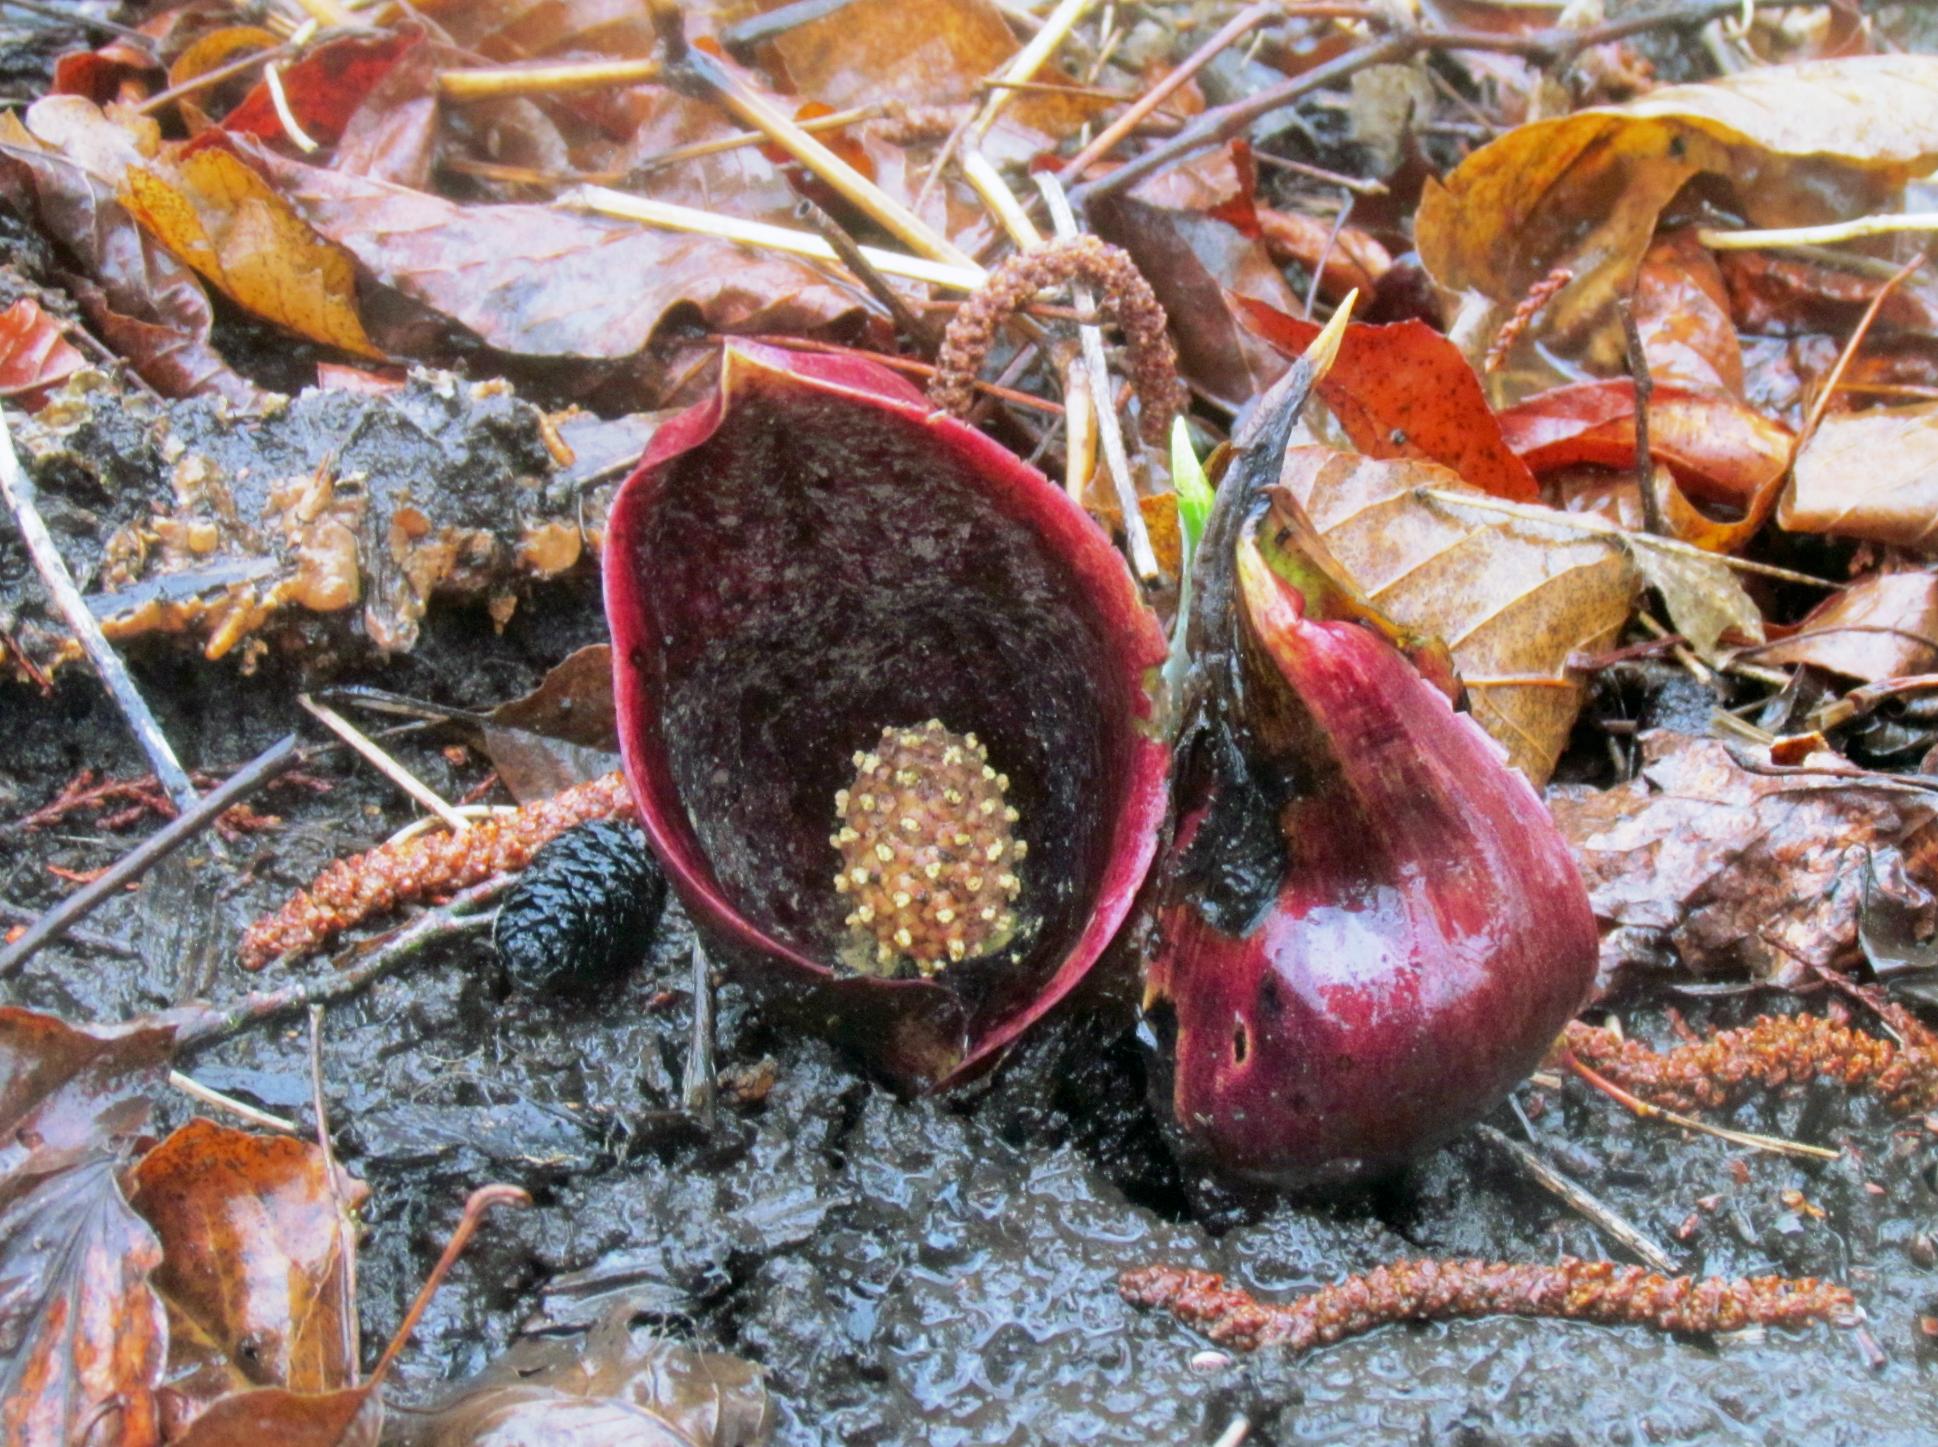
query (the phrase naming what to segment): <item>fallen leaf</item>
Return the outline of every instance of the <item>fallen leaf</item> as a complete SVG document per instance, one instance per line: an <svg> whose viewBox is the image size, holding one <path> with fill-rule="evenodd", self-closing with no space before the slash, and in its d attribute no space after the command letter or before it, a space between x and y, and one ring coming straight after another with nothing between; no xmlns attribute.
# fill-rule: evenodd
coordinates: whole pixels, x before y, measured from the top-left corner
<svg viewBox="0 0 1938 1447"><path fill-rule="evenodd" d="M370 36L346 35L308 50L298 60L281 66L278 73L288 108L304 132L317 143L334 145L367 95L380 83L388 71L424 39L420 29L405 26ZM266 81L260 83L222 120L223 129L233 135L250 135L274 142L287 137Z"/></svg>
<svg viewBox="0 0 1938 1447"><path fill-rule="evenodd" d="M1938 669L1938 577L1924 570L1871 573L1830 597L1802 619L1792 634L1752 652L1753 661L1773 666L1808 665L1869 683Z"/></svg>
<svg viewBox="0 0 1938 1447"><path fill-rule="evenodd" d="M1778 522L1785 530L1852 537L1938 552L1938 402L1915 405L1827 415L1798 452L1790 481L1777 508Z"/></svg>
<svg viewBox="0 0 1938 1447"><path fill-rule="evenodd" d="M257 388L232 370L208 342L213 318L208 300L194 274L135 223L115 195L127 165L144 159L132 136L105 118L97 107L80 97L46 97L29 108L25 125L11 113L0 115L0 192L73 257L77 270L65 278L96 333L157 390L169 396L219 395L240 406L252 405L261 395Z"/></svg>
<svg viewBox="0 0 1938 1447"><path fill-rule="evenodd" d="M1877 208L1907 181L1938 164L1938 58L1921 55L1879 55L1750 68L1718 80L1660 88L1624 105L1592 108L1520 126L1468 156L1443 183L1429 181L1416 216L1415 243L1438 282L1459 292L1472 288L1510 305L1559 265L1571 265L1576 278L1549 303L1547 337L1603 375L1620 371L1620 337L1608 325L1613 298L1628 294L1663 207L1691 178L1707 172L1733 181L1738 202L1753 226L1817 223Z"/></svg>
<svg viewBox="0 0 1938 1447"><path fill-rule="evenodd" d="M1741 507L1768 491L1789 463L1793 440L1789 430L1725 396L1657 385L1649 402L1650 456L1667 464L1694 495ZM1619 378L1550 389L1500 412L1500 424L1509 446L1538 471L1584 462L1613 467L1633 467L1635 452L1635 394L1632 380Z"/></svg>
<svg viewBox="0 0 1938 1447"><path fill-rule="evenodd" d="M1741 973L1789 986L1805 981L1815 965L1834 969L1856 962L1867 862L1880 887L1918 910L1920 934L1929 934L1938 912L1923 883L1906 872L1904 853L1934 817L1934 795L1857 769L1833 754L1814 755L1808 767L1775 771L1763 755L1749 755L1747 766L1718 740L1654 731L1641 736L1641 771L1635 779L1606 791L1571 785L1550 791L1549 802L1561 831L1569 839L1604 931L1600 981L1605 990L1626 970L1677 968L1704 975Z"/></svg>
<svg viewBox="0 0 1938 1447"><path fill-rule="evenodd" d="M1389 252L1370 234L1351 225L1335 230L1333 222L1303 213L1259 207L1254 214L1271 259L1281 266L1297 264L1309 272L1320 270L1320 296L1335 302L1355 289L1368 297L1394 262Z"/></svg>
<svg viewBox="0 0 1938 1447"><path fill-rule="evenodd" d="M354 1234L347 1217L368 1197L367 1187L339 1172L333 1183L328 1163L315 1143L285 1136L257 1136L198 1118L188 1122L143 1157L130 1175L131 1204L154 1228L163 1246L163 1263L152 1279L170 1312L169 1382L180 1392L182 1379L203 1372L209 1398L258 1386L282 1386L301 1393L326 1393L357 1384L356 1307L352 1298Z"/></svg>
<svg viewBox="0 0 1938 1447"><path fill-rule="evenodd" d="M263 1447L266 1442L276 1447L372 1447L379 1441L384 1415L381 1397L360 1386L321 1394L296 1393L282 1388L262 1388L239 1392L215 1402L189 1425L188 1430L175 1440L175 1447Z"/></svg>
<svg viewBox="0 0 1938 1447"><path fill-rule="evenodd" d="M786 78L788 90L840 109L892 99L934 106L982 100L984 79L999 73L1019 47L1001 9L991 0L852 0L836 10L788 29L760 48L765 70ZM983 146L993 159L1019 159L1072 133L1108 104L1078 92L1061 95L1039 91L1013 93ZM1048 65L1034 79L1053 85L1062 77Z"/></svg>
<svg viewBox="0 0 1938 1447"><path fill-rule="evenodd" d="M365 358L383 357L365 333L357 308L354 263L345 251L320 239L238 155L218 145L198 147L179 153L172 164L130 165L125 177L123 201L133 215L171 251L244 309L306 338Z"/></svg>
<svg viewBox="0 0 1938 1447"><path fill-rule="evenodd" d="M1701 244L1693 230L1682 230L1659 237L1645 254L1635 282L1634 314L1650 376L1659 383L1741 397L1744 377L1743 358L1726 286L1714 254Z"/></svg>
<svg viewBox="0 0 1938 1447"><path fill-rule="evenodd" d="M629 1326L630 1308L609 1312L581 1342L523 1339L430 1412L399 1414L405 1447L459 1447L463 1444L562 1440L640 1444L644 1447L756 1447L769 1439L774 1419L760 1369L736 1357L701 1351Z"/></svg>
<svg viewBox="0 0 1938 1447"><path fill-rule="evenodd" d="M1495 496L1523 502L1538 498L1539 490L1529 466L1510 446L1471 366L1453 343L1422 321L1411 320L1383 325L1348 324L1331 369L1317 391L1361 452L1376 459L1411 458L1447 466L1466 484ZM1321 331L1318 324L1296 318L1248 298L1234 297L1232 303L1245 323L1289 359L1301 355Z"/></svg>
<svg viewBox="0 0 1938 1447"><path fill-rule="evenodd" d="M162 1305L149 1286L149 1274L163 1259L156 1237L122 1198L112 1153L43 1148L0 1182L0 1434L10 1443L154 1443L159 1437L154 1390L161 1373L166 1336Z"/></svg>
<svg viewBox="0 0 1938 1447"><path fill-rule="evenodd" d="M583 646L549 670L536 690L492 709L482 730L484 748L507 789L520 804L550 797L569 786L608 774L620 766L612 684L610 645L602 643Z"/></svg>
<svg viewBox="0 0 1938 1447"><path fill-rule="evenodd" d="M1303 503L1326 542L1374 606L1403 626L1444 640L1469 694L1473 716L1538 787L1553 770L1585 695L1585 685L1567 672L1569 655L1606 648L1629 618L1635 587L1635 570L1621 546L1612 540L1458 511L1417 495L1419 488L1472 492L1449 470L1426 461L1369 459L1312 447L1289 450L1282 481Z"/></svg>
<svg viewBox="0 0 1938 1447"><path fill-rule="evenodd" d="M148 1280L161 1255L157 1240L122 1197L116 1175L124 1149L148 1118L152 1094L162 1088L177 1032L166 1018L105 1030L81 1030L42 1012L0 1007L0 1434L7 1442L154 1442L157 1432L153 1392L163 1366L165 1328L162 1307Z"/></svg>
<svg viewBox="0 0 1938 1447"><path fill-rule="evenodd" d="M39 406L51 390L86 364L86 357L67 340L59 321L45 313L32 298L22 298L0 313L0 392L31 410Z"/></svg>
<svg viewBox="0 0 1938 1447"><path fill-rule="evenodd" d="M1763 615L1734 572L1721 560L1643 545L1633 546L1630 554L1644 581L1661 595L1672 627L1701 659L1716 662L1726 636L1738 643L1762 641Z"/></svg>
<svg viewBox="0 0 1938 1447"><path fill-rule="evenodd" d="M197 37L175 56L168 67L167 86L172 90L186 85L200 77L249 54L272 50L280 44L279 36L254 24L217 27ZM194 94L193 103L204 110L226 103L227 99L245 90L249 83L245 73L214 89L203 88Z"/></svg>
<svg viewBox="0 0 1938 1447"><path fill-rule="evenodd" d="M690 306L709 328L812 333L856 312L857 299L803 263L699 235L679 234L537 205L464 205L367 178L348 176L264 155L271 177L300 215L327 238L344 246L383 283L457 322L500 351L527 355L619 360L637 355L673 310Z"/></svg>
<svg viewBox="0 0 1938 1447"><path fill-rule="evenodd" d="M83 1030L44 1013L0 1006L0 1180L15 1171L36 1151L86 1152L106 1148L113 1139L131 1135L146 1121L151 1095L163 1086L176 1032L165 1019L109 1029Z"/></svg>

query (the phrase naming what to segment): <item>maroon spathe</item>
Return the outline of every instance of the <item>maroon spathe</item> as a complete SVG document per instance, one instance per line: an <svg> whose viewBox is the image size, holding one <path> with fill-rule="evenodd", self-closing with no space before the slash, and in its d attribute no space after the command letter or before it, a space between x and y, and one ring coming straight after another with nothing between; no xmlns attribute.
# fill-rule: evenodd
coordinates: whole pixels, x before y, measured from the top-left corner
<svg viewBox="0 0 1938 1447"><path fill-rule="evenodd" d="M1150 681L1165 656L1162 635L1106 535L1057 486L976 430L937 412L896 376L864 360L730 344L716 395L663 426L613 505L603 561L623 760L644 828L710 951L855 1046L888 1075L917 1088L947 1084L986 1064L1083 978L1121 927L1153 857L1164 808L1167 750L1155 736ZM934 980L858 977L837 964L846 905L832 887L834 797L885 726L912 727L931 717L980 737L1009 777L1028 851L1021 908L1030 923L1007 950L953 965Z"/></svg>
<svg viewBox="0 0 1938 1447"><path fill-rule="evenodd" d="M1241 531L1235 547L1229 620L1237 635L1207 665L1223 671L1228 713L1179 761L1180 827L1159 882L1155 945L1146 972L1146 1006L1161 1042L1157 1087L1183 1147L1236 1172L1292 1183L1342 1181L1394 1169L1477 1120L1533 1069L1585 998L1593 977L1598 934L1585 891L1545 806L1484 733L1376 629L1359 620L1312 617L1299 586L1317 575L1265 539L1297 535L1266 516Z"/></svg>

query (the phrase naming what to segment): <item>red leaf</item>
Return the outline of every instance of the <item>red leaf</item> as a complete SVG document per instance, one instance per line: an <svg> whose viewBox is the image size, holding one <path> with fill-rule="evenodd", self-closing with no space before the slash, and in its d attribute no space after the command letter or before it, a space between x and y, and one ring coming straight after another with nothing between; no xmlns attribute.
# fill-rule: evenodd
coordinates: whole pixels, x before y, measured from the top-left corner
<svg viewBox="0 0 1938 1447"><path fill-rule="evenodd" d="M1318 390L1360 451L1376 459L1409 458L1435 462L1453 469L1470 485L1500 497L1528 501L1540 495L1532 472L1503 434L1503 422L1488 405L1476 375L1454 344L1423 322L1412 320L1384 325L1349 325L1332 369ZM1231 300L1245 324L1290 358L1302 353L1321 328L1246 297Z"/></svg>
<svg viewBox="0 0 1938 1447"><path fill-rule="evenodd" d="M1649 410L1651 455L1668 465L1689 490L1705 498L1747 508L1788 465L1792 443L1790 431L1726 395L1657 384ZM1538 394L1500 414L1499 422L1509 445L1537 472L1584 462L1613 467L1631 467L1635 451L1634 385L1624 378L1558 387Z"/></svg>
<svg viewBox="0 0 1938 1447"><path fill-rule="evenodd" d="M59 324L29 298L22 298L0 314L0 394L18 398L28 408L38 407L52 389L85 364L85 356L68 342Z"/></svg>
<svg viewBox="0 0 1938 1447"><path fill-rule="evenodd" d="M423 39L421 31L408 28L373 37L350 36L321 45L279 73L289 110L309 137L323 144L334 144L366 97L391 68ZM234 135L252 135L274 142L286 137L266 83L259 83L224 119L223 129Z"/></svg>

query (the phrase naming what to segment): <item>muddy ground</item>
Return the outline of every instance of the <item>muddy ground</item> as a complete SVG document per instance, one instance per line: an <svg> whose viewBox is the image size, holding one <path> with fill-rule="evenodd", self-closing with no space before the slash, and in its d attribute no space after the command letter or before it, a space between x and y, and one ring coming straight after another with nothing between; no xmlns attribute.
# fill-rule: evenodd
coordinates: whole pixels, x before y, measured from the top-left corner
<svg viewBox="0 0 1938 1447"><path fill-rule="evenodd" d="M619 990L594 997L514 997L483 938L464 940L328 1013L323 1060L330 1120L343 1161L372 1185L360 1274L366 1360L374 1359L476 1184L508 1180L532 1192L535 1209L494 1215L420 1328L393 1383L407 1399L479 1368L521 1332L570 1333L621 1300L671 1333L747 1355L767 1368L786 1444L1210 1442L1243 1414L1261 1443L1917 1443L1938 1440L1938 1351L1919 1319L1938 1310L1936 1122L1894 1120L1831 1088L1745 1106L1731 1123L1846 1147L1833 1165L1777 1158L1635 1121L1575 1086L1518 1092L1538 1149L1701 1274L1826 1274L1855 1288L1888 1361L1872 1370L1852 1335L1829 1327L1682 1340L1633 1329L1508 1320L1385 1329L1302 1358L1227 1362L1170 1320L1129 1311L1113 1289L1120 1268L1157 1259L1215 1268L1265 1296L1281 1296L1416 1253L1537 1260L1617 1252L1482 1138L1466 1138L1383 1189L1331 1200L1241 1199L1177 1171L1151 1125L1131 1023L1099 996L1038 1033L991 1082L961 1100L907 1102L872 1084L827 1046L770 1030L731 981L718 990L720 1068L776 1061L778 1076L763 1104L724 1107L710 1129L678 1109L689 1030L688 932L674 907L647 964ZM232 964L233 935L327 860L390 834L412 810L366 769L337 757L317 764L327 795L281 787L258 801L287 821L214 857L202 847L87 922L107 942L45 950L8 994L85 1021L125 1017L201 991L218 999L259 985ZM571 648L603 634L595 587L584 578L540 591L497 636L481 609L436 609L414 655L338 675L469 706L518 694ZM297 724L303 658L273 653L252 678L163 639L130 648L138 680L190 765L236 764ZM93 680L75 668L47 698L14 683L1 687L0 820L42 804L83 765L131 776L144 766ZM185 1067L209 1085L306 1123L310 1116L306 1030L291 1020L208 1050ZM38 909L68 889L47 868L94 869L122 853L130 838L66 826L31 834L0 830L0 901ZM435 788L458 795L486 772L476 756L455 767L431 738L399 751ZM1677 1002L1698 1026L1772 1007L1754 997ZM1625 1013L1632 1029L1662 1031L1661 997ZM187 1102L169 1100L160 1124L187 1117ZM1523 1125L1504 1107L1494 1123L1518 1137Z"/></svg>

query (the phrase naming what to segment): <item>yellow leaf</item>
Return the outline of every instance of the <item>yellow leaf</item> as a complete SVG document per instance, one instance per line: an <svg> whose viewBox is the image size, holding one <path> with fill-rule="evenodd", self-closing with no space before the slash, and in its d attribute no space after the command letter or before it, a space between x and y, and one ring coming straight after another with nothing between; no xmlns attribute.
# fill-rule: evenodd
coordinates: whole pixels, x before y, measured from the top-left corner
<svg viewBox="0 0 1938 1447"><path fill-rule="evenodd" d="M1663 208L1690 177L1710 172L1733 180L1738 203L1754 226L1782 226L1822 222L1878 208L1905 182L1938 166L1938 57L1884 54L1758 68L1712 82L1661 88L1625 105L1592 108L1518 127L1467 157L1443 183L1429 182L1416 218L1416 244L1438 282L1512 304L1559 265L1571 266L1576 278L1549 303L1549 338L1608 373L1620 369L1619 343L1605 327L1608 300L1628 291Z"/></svg>
<svg viewBox="0 0 1938 1447"><path fill-rule="evenodd" d="M245 310L307 338L368 359L383 357L364 331L357 311L354 264L348 253L315 234L246 163L229 151L213 146L192 152L167 169L131 166L125 174L123 202L142 224L178 257Z"/></svg>
<svg viewBox="0 0 1938 1447"><path fill-rule="evenodd" d="M1376 460L1314 447L1290 449L1281 481L1301 501L1328 545L1376 608L1403 627L1444 640L1468 692L1473 716L1538 787L1547 779L1564 746L1585 695L1585 685L1566 670L1571 653L1601 650L1613 642L1629 617L1636 586L1635 570L1623 548L1613 539L1537 527L1518 520L1478 521L1416 495L1421 487L1486 495L1466 486L1447 468L1415 460Z"/></svg>

